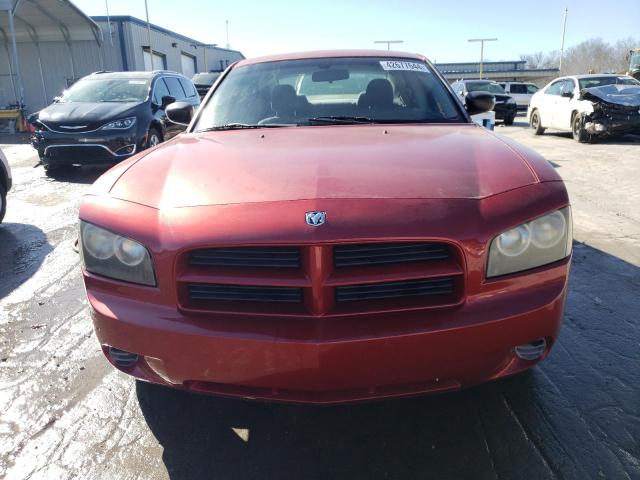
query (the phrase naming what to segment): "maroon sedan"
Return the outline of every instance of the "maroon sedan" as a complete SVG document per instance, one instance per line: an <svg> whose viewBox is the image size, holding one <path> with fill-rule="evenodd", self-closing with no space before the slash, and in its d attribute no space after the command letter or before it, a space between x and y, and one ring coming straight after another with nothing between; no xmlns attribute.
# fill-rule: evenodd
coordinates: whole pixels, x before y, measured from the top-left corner
<svg viewBox="0 0 640 480"><path fill-rule="evenodd" d="M83 274L96 332L106 357L117 368L142 380L193 391L247 398L325 404L454 390L521 372L545 358L558 337L566 295L572 242L570 205L565 186L551 165L535 152L473 124L469 116L493 107L493 96L471 92L462 104L429 61L422 56L386 51L334 51L275 56L237 62L222 77L194 116L190 105L175 103L166 112L173 121L190 124L186 132L173 140L132 157L104 174L81 203L80 222Z"/></svg>

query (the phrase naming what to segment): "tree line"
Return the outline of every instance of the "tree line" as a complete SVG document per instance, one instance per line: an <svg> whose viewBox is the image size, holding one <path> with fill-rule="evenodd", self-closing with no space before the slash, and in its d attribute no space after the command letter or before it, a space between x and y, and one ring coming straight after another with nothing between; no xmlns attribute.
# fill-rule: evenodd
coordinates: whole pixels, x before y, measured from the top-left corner
<svg viewBox="0 0 640 480"><path fill-rule="evenodd" d="M569 75L589 73L625 73L629 66L627 55L632 48L640 48L640 41L632 37L627 37L612 43L607 42L599 38L590 39L565 49L560 75ZM530 69L539 68L559 68L560 50L555 50L548 52L540 51L528 54L521 54L519 59L527 61L526 68Z"/></svg>

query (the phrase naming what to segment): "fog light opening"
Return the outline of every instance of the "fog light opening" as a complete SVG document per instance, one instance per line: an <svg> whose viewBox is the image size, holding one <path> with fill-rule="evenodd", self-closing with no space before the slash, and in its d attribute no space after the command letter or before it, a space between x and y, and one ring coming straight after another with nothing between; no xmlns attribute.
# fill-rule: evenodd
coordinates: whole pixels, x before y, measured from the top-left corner
<svg viewBox="0 0 640 480"><path fill-rule="evenodd" d="M127 368L132 366L136 364L139 358L137 354L129 352L124 351L113 347L109 347L109 356L113 363L119 367L123 368Z"/></svg>
<svg viewBox="0 0 640 480"><path fill-rule="evenodd" d="M136 146L135 144L131 144L120 148L116 151L116 154L120 155L131 154L135 152Z"/></svg>
<svg viewBox="0 0 640 480"><path fill-rule="evenodd" d="M516 356L521 359L530 361L539 359L543 355L546 350L546 341L544 338L525 344L516 346L514 349Z"/></svg>

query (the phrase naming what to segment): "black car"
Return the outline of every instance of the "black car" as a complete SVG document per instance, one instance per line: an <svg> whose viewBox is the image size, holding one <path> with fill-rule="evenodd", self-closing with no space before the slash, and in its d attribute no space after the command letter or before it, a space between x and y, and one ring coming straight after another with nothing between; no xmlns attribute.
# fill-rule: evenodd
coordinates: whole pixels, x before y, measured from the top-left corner
<svg viewBox="0 0 640 480"><path fill-rule="evenodd" d="M191 80L175 72L163 71L148 72L97 72L81 79L71 87L54 103L33 115L29 120L36 128L30 142L38 152L41 161L47 171L64 166L95 164L113 164L127 158L144 149L151 147L180 133L186 127L168 121L165 112L167 106L176 101L187 102L195 108L200 104L200 98Z"/></svg>
<svg viewBox="0 0 640 480"><path fill-rule="evenodd" d="M205 72L201 73L197 73L191 78L202 100L212 86L222 73L220 72Z"/></svg>
<svg viewBox="0 0 640 480"><path fill-rule="evenodd" d="M517 113L517 105L514 99L506 93L504 89L497 83L489 80L461 80L453 83L452 87L454 91L464 103L464 99L469 92L488 92L495 96L495 105L494 109L497 120L502 120L505 125L512 125Z"/></svg>

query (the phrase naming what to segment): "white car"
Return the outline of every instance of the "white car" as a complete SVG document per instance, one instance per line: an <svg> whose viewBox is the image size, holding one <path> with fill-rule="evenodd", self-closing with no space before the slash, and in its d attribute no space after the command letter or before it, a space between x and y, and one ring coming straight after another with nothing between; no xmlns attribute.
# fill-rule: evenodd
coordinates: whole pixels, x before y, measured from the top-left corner
<svg viewBox="0 0 640 480"><path fill-rule="evenodd" d="M11 189L12 184L12 180L11 171L7 160L3 152L0 149L0 224L5 216L6 208L6 200L8 191Z"/></svg>
<svg viewBox="0 0 640 480"><path fill-rule="evenodd" d="M539 90L538 86L532 83L520 82L502 82L500 84L508 95L510 95L515 101L519 110L526 110L530 103L532 96Z"/></svg>
<svg viewBox="0 0 640 480"><path fill-rule="evenodd" d="M591 142L598 138L616 134L631 133L640 133L640 82L629 76L612 74L592 74L562 77L553 81L533 95L527 113L527 118L531 127L536 135L540 135L548 128L564 131L572 132L574 139L580 142Z"/></svg>

